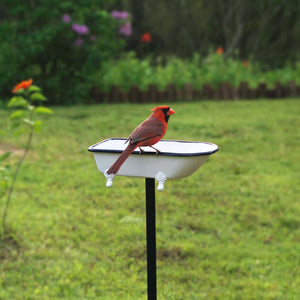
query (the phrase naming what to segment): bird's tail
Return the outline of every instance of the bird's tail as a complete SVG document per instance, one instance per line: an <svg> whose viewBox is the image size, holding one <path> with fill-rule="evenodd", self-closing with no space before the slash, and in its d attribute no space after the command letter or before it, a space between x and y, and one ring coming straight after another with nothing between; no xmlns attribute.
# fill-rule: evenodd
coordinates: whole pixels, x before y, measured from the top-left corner
<svg viewBox="0 0 300 300"><path fill-rule="evenodd" d="M109 174L117 174L117 173L122 165L128 157L134 150L136 147L137 149L137 145L129 144L127 147L121 154L111 167L110 167L106 173Z"/></svg>

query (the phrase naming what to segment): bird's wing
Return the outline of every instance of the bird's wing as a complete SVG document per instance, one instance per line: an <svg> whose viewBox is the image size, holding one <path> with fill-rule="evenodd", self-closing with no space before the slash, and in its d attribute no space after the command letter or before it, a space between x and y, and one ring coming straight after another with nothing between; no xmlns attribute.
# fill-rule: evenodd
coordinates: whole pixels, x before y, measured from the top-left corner
<svg viewBox="0 0 300 300"><path fill-rule="evenodd" d="M156 118L149 118L143 122L137 127L134 130L130 135L128 139L131 143L137 143L155 138L156 137L162 136L164 134L166 129L164 124L159 120Z"/></svg>

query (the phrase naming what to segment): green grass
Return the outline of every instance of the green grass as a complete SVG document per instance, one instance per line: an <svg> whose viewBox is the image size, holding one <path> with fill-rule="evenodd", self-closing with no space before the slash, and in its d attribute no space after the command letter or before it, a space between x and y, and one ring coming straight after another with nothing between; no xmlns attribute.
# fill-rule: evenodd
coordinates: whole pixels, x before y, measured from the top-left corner
<svg viewBox="0 0 300 300"><path fill-rule="evenodd" d="M180 139L212 142L219 145L220 150L194 174L188 178L166 181L165 190L157 194L158 299L300 299L300 263L299 140L299 120L300 108L298 100L174 103L176 114L171 117L165 139ZM41 135L35 136L31 151L20 173L9 211L7 223L14 238L0 242L0 299L146 299L145 201L143 178L116 177L112 189L106 189L104 176L97 171L93 155L86 150L92 144L109 137L126 137L137 124L148 116L151 104L135 105L131 104L107 105L96 106L54 107L55 115L44 118L44 125ZM16 140L6 137L0 141L1 147L20 149L26 140L21 137ZM5 124L8 112L0 109L0 127ZM0 203L0 211L4 204L3 198ZM17 154L10 159L16 161Z"/></svg>

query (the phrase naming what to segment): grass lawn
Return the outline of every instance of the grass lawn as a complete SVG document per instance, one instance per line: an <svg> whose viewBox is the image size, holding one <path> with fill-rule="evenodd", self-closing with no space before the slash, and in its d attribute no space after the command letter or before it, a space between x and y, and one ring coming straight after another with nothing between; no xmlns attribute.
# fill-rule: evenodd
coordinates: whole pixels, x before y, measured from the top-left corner
<svg viewBox="0 0 300 300"><path fill-rule="evenodd" d="M194 174L188 178L167 181L163 192L157 192L158 299L296 299L300 299L300 193L299 174L300 108L299 99L289 100L276 100L176 103L171 106L177 113L170 118L166 139L205 141L216 143L220 149ZM97 171L93 155L86 150L92 144L109 137L127 137L133 128L149 115L149 110L156 104L110 104L92 106L54 107L54 116L44 116L42 134L35 135L31 150L21 170L8 214L7 223L16 241L0 241L0 300L6 299L146 299L146 264L144 179L116 176L112 189L105 188L105 177ZM24 137L17 138L1 137L0 148L15 149L16 154L11 158L12 163L16 160L25 141ZM0 110L0 127L5 126L8 111ZM0 209L2 213L5 199L0 199Z"/></svg>

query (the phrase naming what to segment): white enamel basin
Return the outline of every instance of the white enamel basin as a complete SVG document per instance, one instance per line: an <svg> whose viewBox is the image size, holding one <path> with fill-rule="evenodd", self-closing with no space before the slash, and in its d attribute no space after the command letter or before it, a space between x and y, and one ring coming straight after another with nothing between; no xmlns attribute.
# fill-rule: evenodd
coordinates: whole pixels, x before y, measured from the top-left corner
<svg viewBox="0 0 300 300"><path fill-rule="evenodd" d="M117 175L153 178L156 178L160 184L158 188L159 190L163 189L163 184L166 179L180 178L188 176L195 172L208 158L212 154L218 151L218 146L214 144L205 142L180 141L170 140L162 140L154 145L160 151L157 155L155 150L150 147L144 147L142 156L137 148L128 158L121 167ZM106 186L111 186L114 175L107 175L106 172L111 165L113 164L120 154L127 147L126 139L118 138L112 138L100 142L91 146L88 150L94 154L98 170L105 175L108 180Z"/></svg>

